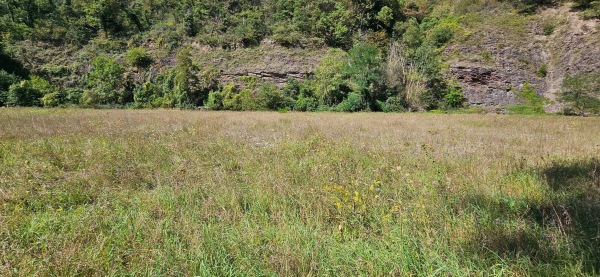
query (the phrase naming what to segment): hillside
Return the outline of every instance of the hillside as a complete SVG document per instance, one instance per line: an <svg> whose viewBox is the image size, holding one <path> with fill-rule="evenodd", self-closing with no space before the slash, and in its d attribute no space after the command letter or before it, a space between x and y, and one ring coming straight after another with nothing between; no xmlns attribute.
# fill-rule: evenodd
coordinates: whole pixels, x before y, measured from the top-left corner
<svg viewBox="0 0 600 277"><path fill-rule="evenodd" d="M408 1L308 0L260 1L120 1L104 0L100 1L11 1L0 7L0 29L2 36L0 47L0 106L59 106L152 108L163 107L257 110L413 111L440 109L450 110L481 106L486 111L528 113L557 112L584 114L600 112L599 90L600 62L599 2L579 1L572 3L541 1L415 0Z"/></svg>

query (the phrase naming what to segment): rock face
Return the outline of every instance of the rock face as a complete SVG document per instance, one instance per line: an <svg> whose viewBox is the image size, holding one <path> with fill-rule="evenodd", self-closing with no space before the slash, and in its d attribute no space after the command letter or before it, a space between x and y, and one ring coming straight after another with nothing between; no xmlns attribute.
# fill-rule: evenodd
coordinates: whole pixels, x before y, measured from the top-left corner
<svg viewBox="0 0 600 277"><path fill-rule="evenodd" d="M556 112L562 110L562 104L558 100L564 78L569 75L600 70L600 33L598 29L598 21L590 20L583 20L566 5L541 11L534 20L523 25L521 29L504 30L497 26L483 27L473 34L467 40L447 46L445 54L449 59L451 77L455 78L464 88L464 95L470 104L495 107L501 107L517 104L523 101L517 96L524 84L529 83L539 95L550 99L551 103L546 106L547 112ZM550 34L544 34L544 20L553 20L558 27Z"/></svg>
<svg viewBox="0 0 600 277"><path fill-rule="evenodd" d="M510 80L500 72L493 68L458 66L453 66L450 73L464 86L463 95L468 100L471 105L498 106L502 106L511 105L517 103L518 99L515 94Z"/></svg>
<svg viewBox="0 0 600 277"><path fill-rule="evenodd" d="M597 20L584 20L568 6L546 8L530 18L513 19L511 15L483 20L481 26L471 26L472 33L446 47L444 54L450 67L449 75L460 83L464 89L463 94L471 105L498 108L518 104L523 101L517 96L525 84L530 84L538 94L551 100L545 109L549 112L559 112L563 106L558 100L564 78L569 75L600 70L600 25ZM196 51L194 58L199 64L215 66L220 72L219 82L242 85L242 76L254 76L282 87L290 79L300 80L310 78L323 57L327 54L328 49L287 49L267 40L262 42L259 47L233 50L214 49L207 46L192 45ZM544 30L544 25L549 19L557 25L551 34Z"/></svg>
<svg viewBox="0 0 600 277"><path fill-rule="evenodd" d="M258 72L236 73L226 73L228 72L221 73L219 80L222 83L241 83L241 76L251 76L259 78L265 81L270 82L275 84L281 88L286 84L288 80L292 79L300 81L309 78L313 74L310 72L298 72L291 71L287 72Z"/></svg>
<svg viewBox="0 0 600 277"><path fill-rule="evenodd" d="M328 49L291 49L280 46L271 41L266 40L262 42L260 46L256 48L248 48L228 51L219 49L210 49L203 46L194 46L197 50L195 57L201 64L208 64L213 66L220 70L219 82L224 84L229 83L242 84L241 76L254 76L266 81L272 82L281 88L290 79L300 80L310 78L323 57L327 54Z"/></svg>

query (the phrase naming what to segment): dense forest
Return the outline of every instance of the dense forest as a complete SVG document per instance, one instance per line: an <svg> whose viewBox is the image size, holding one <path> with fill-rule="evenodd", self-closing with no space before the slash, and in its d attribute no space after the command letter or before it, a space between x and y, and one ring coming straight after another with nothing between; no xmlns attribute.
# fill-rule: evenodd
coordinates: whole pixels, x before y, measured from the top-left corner
<svg viewBox="0 0 600 277"><path fill-rule="evenodd" d="M557 4L553 1L406 0L293 0L209 1L191 0L181 1L159 0L1 0L0 8L0 106L39 106L124 107L145 108L168 107L189 108L204 107L217 110L285 110L308 111L324 110L347 111L393 111L447 109L461 108L465 105L461 85L447 76L447 69L441 57L447 43L452 40L466 14L483 10L491 6L521 14L533 13L539 6ZM309 78L301 80L291 79L282 87L252 76L245 76L242 84L218 82L219 72L213 65L195 62L193 44L231 50L256 47L267 38L282 47L307 50L328 48L327 53ZM577 4L585 17L593 18L600 16L600 1L578 0ZM34 49L43 49L48 61L37 61L31 54Z"/></svg>

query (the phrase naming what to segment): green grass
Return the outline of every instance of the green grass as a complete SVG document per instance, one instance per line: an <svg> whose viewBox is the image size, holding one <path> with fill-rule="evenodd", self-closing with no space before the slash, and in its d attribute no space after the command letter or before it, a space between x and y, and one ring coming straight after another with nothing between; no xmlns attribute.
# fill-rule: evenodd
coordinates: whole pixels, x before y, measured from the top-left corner
<svg viewBox="0 0 600 277"><path fill-rule="evenodd" d="M475 275L560 276L597 275L600 271L600 159L598 118L480 115L255 113L171 111L0 109L0 276L59 275L184 275L215 276L248 275L368 275L372 276L443 275Z"/></svg>

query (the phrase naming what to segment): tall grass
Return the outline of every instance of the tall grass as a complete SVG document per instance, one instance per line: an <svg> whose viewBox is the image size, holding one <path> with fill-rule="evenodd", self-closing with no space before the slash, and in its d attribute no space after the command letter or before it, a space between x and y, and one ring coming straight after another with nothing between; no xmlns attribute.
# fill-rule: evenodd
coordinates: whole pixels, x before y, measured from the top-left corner
<svg viewBox="0 0 600 277"><path fill-rule="evenodd" d="M482 115L237 113L229 112L0 109L0 275L195 275L204 276L259 275L400 275L546 275L598 275L600 270L600 118L591 118Z"/></svg>

